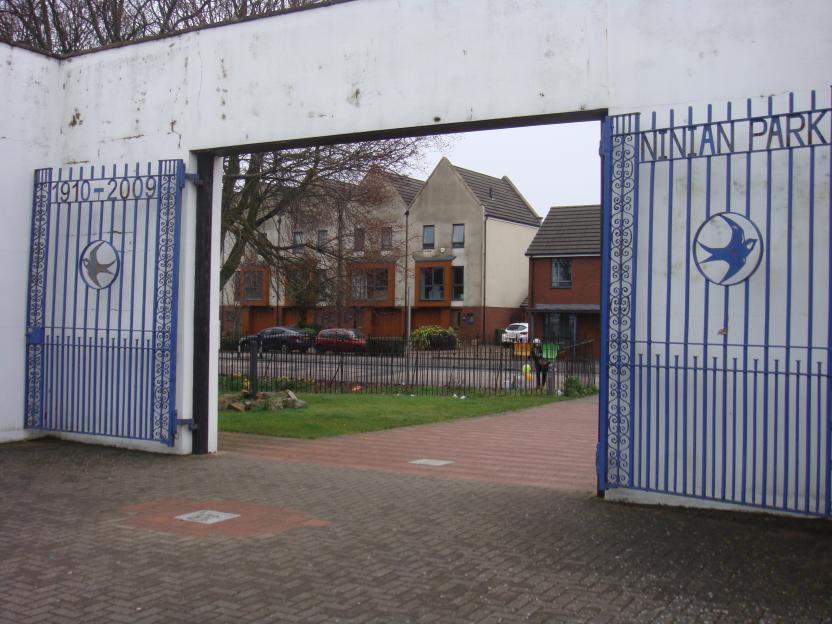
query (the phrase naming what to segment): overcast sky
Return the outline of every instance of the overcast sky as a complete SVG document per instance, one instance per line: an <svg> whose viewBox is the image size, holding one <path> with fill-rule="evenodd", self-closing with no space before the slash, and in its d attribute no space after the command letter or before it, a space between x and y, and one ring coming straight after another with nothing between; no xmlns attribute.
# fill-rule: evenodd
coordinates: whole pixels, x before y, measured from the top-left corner
<svg viewBox="0 0 832 624"><path fill-rule="evenodd" d="M585 122L466 133L449 136L451 146L442 153L434 152L428 154L423 169L411 172L412 177L425 179L444 154L455 165L497 177L508 176L540 215L544 217L550 207L556 205L600 204L600 159L598 154L601 125L597 122Z"/></svg>

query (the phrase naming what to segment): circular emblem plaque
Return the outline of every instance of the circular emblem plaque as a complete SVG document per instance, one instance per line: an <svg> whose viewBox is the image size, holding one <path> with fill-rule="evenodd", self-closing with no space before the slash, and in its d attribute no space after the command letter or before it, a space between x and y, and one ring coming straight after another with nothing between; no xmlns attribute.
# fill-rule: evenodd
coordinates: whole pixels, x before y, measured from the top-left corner
<svg viewBox="0 0 832 624"><path fill-rule="evenodd" d="M96 240L88 244L81 253L79 263L79 270L82 278L88 287L98 290L105 289L112 285L119 273L120 263L118 252L108 241Z"/></svg>
<svg viewBox="0 0 832 624"><path fill-rule="evenodd" d="M744 216L734 212L721 212L713 215L700 226L693 240L693 256L699 272L709 281L722 286L730 286L746 281L757 269L763 256L763 241L760 231L754 223Z"/></svg>

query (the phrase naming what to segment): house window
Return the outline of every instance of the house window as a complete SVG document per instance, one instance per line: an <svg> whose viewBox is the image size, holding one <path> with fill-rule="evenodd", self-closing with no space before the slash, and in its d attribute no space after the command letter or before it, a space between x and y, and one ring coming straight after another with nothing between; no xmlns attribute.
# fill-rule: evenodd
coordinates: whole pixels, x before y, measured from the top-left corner
<svg viewBox="0 0 832 624"><path fill-rule="evenodd" d="M444 268L440 267L433 267L429 268L424 268L420 270L420 296L421 300L430 301L440 301L444 299Z"/></svg>
<svg viewBox="0 0 832 624"><path fill-rule="evenodd" d="M385 267L378 269L357 269L352 272L352 296L355 301L377 301L387 299L388 293L388 271Z"/></svg>
<svg viewBox="0 0 832 624"><path fill-rule="evenodd" d="M551 268L551 284L552 288L571 288L572 284L572 263L571 259L559 258L553 258Z"/></svg>
<svg viewBox="0 0 832 624"><path fill-rule="evenodd" d="M452 297L454 301L460 301L464 300L464 267L460 266L455 266L453 269Z"/></svg>
<svg viewBox="0 0 832 624"><path fill-rule="evenodd" d="M362 228L355 228L354 232L353 243L353 249L356 251L363 251L365 246L365 230Z"/></svg>
<svg viewBox="0 0 832 624"><path fill-rule="evenodd" d="M318 296L318 303L329 303L332 299L332 278L326 271L322 270L316 273L316 277Z"/></svg>
<svg viewBox="0 0 832 624"><path fill-rule="evenodd" d="M435 231L435 225L423 225L423 240L422 249L434 249L435 237L434 238Z"/></svg>
<svg viewBox="0 0 832 624"><path fill-rule="evenodd" d="M317 232L317 244L319 249L322 249L326 247L328 238L328 233L326 229L319 229Z"/></svg>
<svg viewBox="0 0 832 624"><path fill-rule="evenodd" d="M465 231L464 233L465 228L464 224L454 224L452 232L452 247L457 248L464 248Z"/></svg>
<svg viewBox="0 0 832 624"><path fill-rule="evenodd" d="M392 227L383 227L381 234L381 250L387 251L392 249L392 238L393 231Z"/></svg>
<svg viewBox="0 0 832 624"><path fill-rule="evenodd" d="M248 302L262 301L264 298L264 284L265 272L262 270L247 270L242 273L242 300Z"/></svg>
<svg viewBox="0 0 832 624"><path fill-rule="evenodd" d="M297 252L301 250L304 244L304 236L302 231L294 231L293 234L293 251Z"/></svg>

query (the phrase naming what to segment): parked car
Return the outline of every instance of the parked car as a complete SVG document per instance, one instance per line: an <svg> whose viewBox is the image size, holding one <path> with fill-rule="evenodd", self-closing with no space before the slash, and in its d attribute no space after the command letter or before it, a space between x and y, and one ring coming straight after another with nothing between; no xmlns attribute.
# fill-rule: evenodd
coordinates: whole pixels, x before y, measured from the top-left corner
<svg viewBox="0 0 832 624"><path fill-rule="evenodd" d="M501 338L503 343L513 343L518 342L525 343L529 341L529 323L511 323L504 331Z"/></svg>
<svg viewBox="0 0 832 624"><path fill-rule="evenodd" d="M259 341L259 347L262 352L279 351L286 353L293 351L305 351L313 345L314 341L312 337L308 335L286 327L271 327L263 330L256 335L245 336L239 340L239 351L249 351L251 341L255 339Z"/></svg>
<svg viewBox="0 0 832 624"><path fill-rule="evenodd" d="M315 351L319 353L332 352L344 352L365 353L368 340L359 332L351 329L334 328L321 330L317 335L314 343Z"/></svg>

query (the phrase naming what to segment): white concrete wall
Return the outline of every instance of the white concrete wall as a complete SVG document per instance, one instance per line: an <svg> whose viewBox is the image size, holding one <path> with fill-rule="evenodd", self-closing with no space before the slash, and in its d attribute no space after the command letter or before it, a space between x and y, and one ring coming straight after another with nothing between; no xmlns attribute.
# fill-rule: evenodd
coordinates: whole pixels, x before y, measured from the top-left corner
<svg viewBox="0 0 832 624"><path fill-rule="evenodd" d="M0 247L5 269L1 283L10 300L0 320L13 345L1 355L7 372L1 384L9 407L0 417L5 437L21 437L25 291L28 257L28 218L31 207L31 172L36 166L183 158L193 171L192 150L271 141L289 140L600 109L616 112L825 87L830 81L832 4L825 0L762 1L680 0L670 3L657 0L543 0L523 2L448 0L359 0L349 3L217 28L81 56L60 62L0 45L0 74L5 91L0 118L0 144L7 217ZM179 319L185 324L192 316L194 192L184 193ZM191 330L184 324L180 329L177 399L182 419L190 416Z"/></svg>
<svg viewBox="0 0 832 624"><path fill-rule="evenodd" d="M0 44L0 85L4 85L0 108L0 186L3 190L3 199L0 208L2 219L0 230L0 289L5 300L0 309L0 332L4 337L4 345L0 352L0 396L5 397L5 407L0 412L0 442L23 438L26 310L31 219L33 196L34 169L50 164L59 158L55 138L57 134L56 103L52 96L52 90L59 80L59 66L56 61L27 51Z"/></svg>

